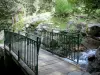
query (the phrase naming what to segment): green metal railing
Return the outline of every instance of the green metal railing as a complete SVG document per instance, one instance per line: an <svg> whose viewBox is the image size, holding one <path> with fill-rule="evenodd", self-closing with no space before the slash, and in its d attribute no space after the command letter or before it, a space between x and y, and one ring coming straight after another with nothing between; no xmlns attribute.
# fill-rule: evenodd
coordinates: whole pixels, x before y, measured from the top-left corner
<svg viewBox="0 0 100 75"><path fill-rule="evenodd" d="M49 32L42 32L42 42L43 48L44 48L52 53L62 57L67 58L74 61L78 63L79 61L79 48L82 38L80 34L81 33L70 33L64 34Z"/></svg>
<svg viewBox="0 0 100 75"><path fill-rule="evenodd" d="M8 31L4 31L5 35L5 46L9 47L9 51L13 51L18 57L18 61L22 60L35 74L36 75L38 75L38 56L40 44L40 38L38 37L37 36L36 40L33 40L29 38L26 36L19 34L21 33L16 33Z"/></svg>

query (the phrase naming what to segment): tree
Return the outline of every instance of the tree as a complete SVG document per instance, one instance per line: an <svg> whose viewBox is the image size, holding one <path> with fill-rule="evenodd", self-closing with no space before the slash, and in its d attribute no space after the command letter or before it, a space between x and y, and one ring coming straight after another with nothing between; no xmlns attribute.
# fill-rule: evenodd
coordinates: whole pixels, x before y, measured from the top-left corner
<svg viewBox="0 0 100 75"><path fill-rule="evenodd" d="M6 29L10 27L11 25L12 16L16 11L18 6L22 5L23 6L26 8L26 12L29 14L33 14L31 13L35 11L34 10L33 4L34 0L0 0L0 29L4 29L5 28ZM10 24L9 22L10 20Z"/></svg>
<svg viewBox="0 0 100 75"><path fill-rule="evenodd" d="M79 2L83 3L85 7L84 8L86 13L91 14L93 13L93 15L95 11L99 9L100 9L100 0L79 0Z"/></svg>
<svg viewBox="0 0 100 75"><path fill-rule="evenodd" d="M13 0L0 0L0 27L1 31L3 29L9 28L10 24L10 22L9 22L12 18L12 16L11 16L13 12L12 8L16 5L15 4Z"/></svg>

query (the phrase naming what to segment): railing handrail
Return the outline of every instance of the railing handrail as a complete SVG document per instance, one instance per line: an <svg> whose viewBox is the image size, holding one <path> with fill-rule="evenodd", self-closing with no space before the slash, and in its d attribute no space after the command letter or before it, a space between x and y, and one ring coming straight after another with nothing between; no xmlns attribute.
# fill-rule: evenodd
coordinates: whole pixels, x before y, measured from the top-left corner
<svg viewBox="0 0 100 75"><path fill-rule="evenodd" d="M34 71L33 72L36 74L34 75L38 75L38 56L40 44L41 42L40 41L40 37L35 37L38 39L34 40L26 36L19 33L20 32L16 33L9 31L5 30L4 33L5 31L5 43L4 41L5 47L8 46L9 48L9 52L12 51L18 56L18 61L20 61L20 59L23 60L30 69ZM22 38L22 40L19 39ZM30 64L31 66L32 67L29 66ZM34 66L35 69L33 69ZM31 61L33 62L28 62Z"/></svg>
<svg viewBox="0 0 100 75"><path fill-rule="evenodd" d="M48 39L44 41L46 41L46 45L45 42L42 42L42 44L48 48L46 49L52 53L57 54L59 56L63 57L67 57L67 53L69 50L68 56L69 54L69 59L70 57L72 61L73 60L76 58L73 57L72 59L72 55L70 55L70 51L71 53L74 52L74 56L78 55L77 56L77 61L75 62L79 63L79 54L78 56L79 52L78 54L80 43L81 45L81 41L80 41L82 37L81 33L80 32L78 33L68 33L64 34L60 33L55 33L47 31L48 32L43 32L43 37L46 38L47 36ZM55 41L53 40L56 39L58 40L55 40L57 42L55 46L56 46L58 47L54 47L58 49L54 49L53 48L52 43L49 42ZM59 48L59 46L63 49L61 50L59 50L58 48ZM75 51L77 51L77 54L75 54ZM58 50L60 51L57 52L57 51ZM57 45L58 42L58 46Z"/></svg>

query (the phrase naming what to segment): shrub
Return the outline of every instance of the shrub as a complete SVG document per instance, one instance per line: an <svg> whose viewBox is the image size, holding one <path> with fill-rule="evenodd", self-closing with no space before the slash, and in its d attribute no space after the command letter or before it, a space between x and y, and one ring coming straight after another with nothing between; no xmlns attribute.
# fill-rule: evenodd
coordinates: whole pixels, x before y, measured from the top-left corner
<svg viewBox="0 0 100 75"><path fill-rule="evenodd" d="M72 4L70 3L66 0L56 0L55 4L56 2L55 8L55 12L56 16L61 16L65 17L69 15L69 12L70 14L73 10Z"/></svg>

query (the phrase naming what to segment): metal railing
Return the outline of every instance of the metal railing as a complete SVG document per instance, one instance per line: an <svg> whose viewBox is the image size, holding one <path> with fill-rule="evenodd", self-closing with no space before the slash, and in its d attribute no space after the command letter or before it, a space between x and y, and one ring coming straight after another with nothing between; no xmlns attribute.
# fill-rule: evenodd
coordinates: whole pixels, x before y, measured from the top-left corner
<svg viewBox="0 0 100 75"><path fill-rule="evenodd" d="M36 75L38 75L38 56L40 44L40 38L38 37L37 36L36 40L33 40L23 35L22 35L19 33L10 32L5 30L4 32L5 34L5 46L8 46L9 47L9 51L13 51L18 57L18 61L22 60L35 74Z"/></svg>
<svg viewBox="0 0 100 75"><path fill-rule="evenodd" d="M67 58L76 62L79 63L79 50L80 52L79 48L82 38L80 34L81 33L70 33L64 34L49 32L42 32L42 45L43 47L41 48L44 48L52 53L62 57Z"/></svg>

